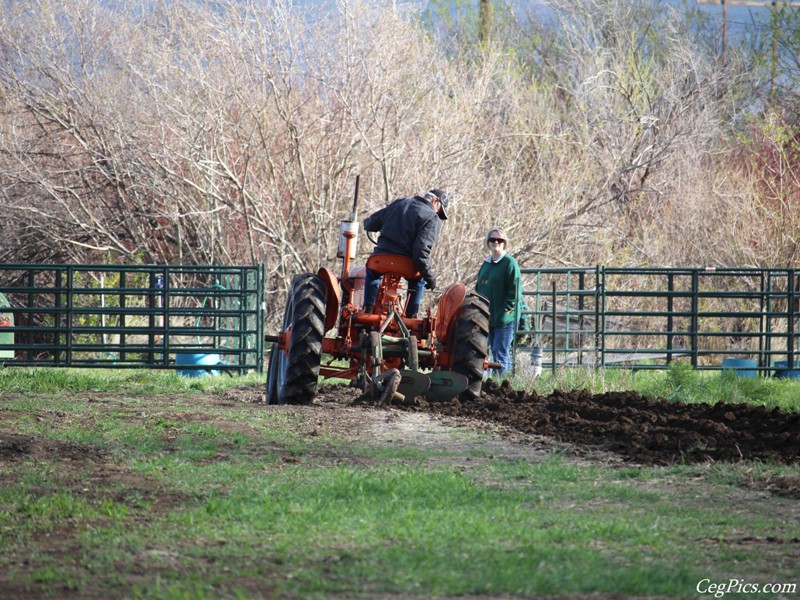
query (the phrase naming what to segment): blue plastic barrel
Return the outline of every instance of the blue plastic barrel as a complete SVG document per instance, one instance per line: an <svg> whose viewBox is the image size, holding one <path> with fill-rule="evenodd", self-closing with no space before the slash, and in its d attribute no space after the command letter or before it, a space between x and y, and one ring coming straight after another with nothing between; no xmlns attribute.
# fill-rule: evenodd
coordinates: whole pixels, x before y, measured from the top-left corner
<svg viewBox="0 0 800 600"><path fill-rule="evenodd" d="M734 371L735 375L744 378L756 378L759 371L755 370L758 366L758 361L754 359L723 358L722 365L723 369L731 369Z"/></svg>
<svg viewBox="0 0 800 600"><path fill-rule="evenodd" d="M180 353L176 355L176 364L187 366L191 365L198 366L206 366L206 369L178 369L177 373L184 376L191 377L203 377L211 375L215 376L220 375L220 371L209 368L221 364L221 358L219 354L184 354Z"/></svg>
<svg viewBox="0 0 800 600"><path fill-rule="evenodd" d="M788 361L776 361L772 364L776 370L776 376L779 378L800 378L800 361L795 361L793 364L793 368L788 368Z"/></svg>

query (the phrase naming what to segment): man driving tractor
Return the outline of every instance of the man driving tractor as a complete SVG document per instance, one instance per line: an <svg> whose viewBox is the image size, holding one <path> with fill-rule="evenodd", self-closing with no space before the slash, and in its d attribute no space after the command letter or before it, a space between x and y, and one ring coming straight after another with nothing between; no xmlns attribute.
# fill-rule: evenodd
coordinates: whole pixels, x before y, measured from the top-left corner
<svg viewBox="0 0 800 600"><path fill-rule="evenodd" d="M432 290L436 288L436 277L432 270L431 251L440 234L443 220L448 219L449 197L443 190L435 188L420 196L398 198L386 207L377 211L365 219L364 227L367 232L380 232L380 236L374 250L374 254L391 254L410 257L421 276L418 280L409 280L409 299L405 312L406 317L415 317L419 310L423 293L426 287ZM372 312L377 296L382 275L367 268L366 273L364 305L364 312Z"/></svg>
<svg viewBox="0 0 800 600"><path fill-rule="evenodd" d="M417 315L425 286L434 289L437 284L430 253L441 232L442 221L448 219L449 199L444 190L432 189L422 195L397 199L365 220L365 230L382 234L365 266L351 266L357 234L358 176L350 219L341 223L340 240L341 276L326 268L295 275L287 296L282 328L277 335L264 337L272 343L266 389L267 403L308 403L314 400L320 377L349 380L381 403L424 396L429 401L443 401L464 394L473 399L479 396L488 358L489 307L486 298L468 291L464 282L448 284L426 315ZM401 280L409 282L405 308L401 303Z"/></svg>

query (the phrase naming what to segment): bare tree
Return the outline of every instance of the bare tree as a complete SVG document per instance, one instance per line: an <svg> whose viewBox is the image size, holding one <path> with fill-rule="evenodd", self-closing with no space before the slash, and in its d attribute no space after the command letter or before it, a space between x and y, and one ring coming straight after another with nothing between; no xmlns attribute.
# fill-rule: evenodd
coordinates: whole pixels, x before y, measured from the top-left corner
<svg viewBox="0 0 800 600"><path fill-rule="evenodd" d="M280 316L285 289L294 274L333 266L340 219L348 218L356 173L362 175L360 218L398 196L420 193L433 186L448 189L454 200L453 214L434 253L442 280L472 280L483 253L483 234L490 225L503 225L523 266L597 264L684 264L695 261L757 260L767 255L730 238L733 224L770 213L756 208L762 193L747 170L723 167L735 151L729 134L738 115L737 87L744 76L733 64L721 69L661 4L615 0L571 0L559 3L561 27L535 54L492 40L478 54L453 52L453 40L439 40L411 13L397 10L390 1L340 0L332 7L300 10L293 1L219 0L213 2L141 0L110 4L96 0L33 0L25 5L12 2L0 19L0 207L9 218L0 225L0 261L134 261L158 263L265 263L269 272L268 303L272 319ZM372 249L360 239L362 257Z"/></svg>

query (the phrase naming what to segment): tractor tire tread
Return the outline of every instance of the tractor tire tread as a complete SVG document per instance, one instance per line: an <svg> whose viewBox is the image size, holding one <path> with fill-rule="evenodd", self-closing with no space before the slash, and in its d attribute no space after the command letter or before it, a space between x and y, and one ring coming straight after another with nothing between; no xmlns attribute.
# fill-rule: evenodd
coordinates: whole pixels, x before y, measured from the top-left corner
<svg viewBox="0 0 800 600"><path fill-rule="evenodd" d="M457 314L454 334L452 371L466 376L469 382L468 389L461 394L468 399L476 399L480 394L483 379L485 358L488 354L489 312L487 300L478 294L470 294L464 301Z"/></svg>
<svg viewBox="0 0 800 600"><path fill-rule="evenodd" d="M323 281L315 275L307 274L294 277L292 288L294 307L290 349L284 384L284 399L287 404L308 404L312 402L317 390L323 337L325 332L325 290Z"/></svg>

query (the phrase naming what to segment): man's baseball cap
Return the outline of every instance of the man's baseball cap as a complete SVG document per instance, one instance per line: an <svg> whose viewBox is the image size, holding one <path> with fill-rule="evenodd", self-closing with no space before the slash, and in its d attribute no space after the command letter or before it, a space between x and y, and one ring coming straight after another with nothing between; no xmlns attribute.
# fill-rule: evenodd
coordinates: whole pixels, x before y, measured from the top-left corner
<svg viewBox="0 0 800 600"><path fill-rule="evenodd" d="M425 193L425 197L431 200L435 198L439 200L441 204L438 213L439 219L445 220L448 218L449 198L446 192L438 188L434 188Z"/></svg>

